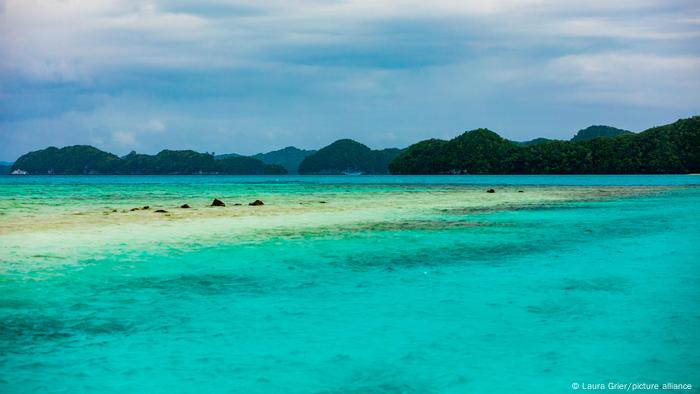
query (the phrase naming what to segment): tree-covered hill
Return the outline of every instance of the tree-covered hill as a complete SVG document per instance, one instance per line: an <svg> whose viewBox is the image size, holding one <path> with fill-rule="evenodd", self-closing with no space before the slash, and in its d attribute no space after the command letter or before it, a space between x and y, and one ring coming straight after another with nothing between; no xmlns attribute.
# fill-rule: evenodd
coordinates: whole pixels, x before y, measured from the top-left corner
<svg viewBox="0 0 700 394"><path fill-rule="evenodd" d="M700 173L700 115L637 133L633 133L605 126L592 126L579 132L571 141L536 139L525 142L510 141L487 129L479 129L467 132L449 141L434 139L419 142L404 150L396 149L373 150L362 144L349 139L339 140L315 152L290 147L280 150L249 157L232 154L219 156L187 150L163 150L154 156L132 152L122 158L91 146L79 145L61 148L51 147L25 154L15 161L10 168L0 166L0 174L18 170L33 174L77 175L84 174L231 174L242 175L285 174L289 172L285 167L293 170L299 160L298 171L302 174L341 174L345 172L360 172L366 174L508 174L633 174Z"/></svg>
<svg viewBox="0 0 700 394"><path fill-rule="evenodd" d="M220 160L218 160L219 168L222 173L236 175L283 175L288 173L285 168L279 165L273 164L266 164L256 158L241 156L233 156Z"/></svg>
<svg viewBox="0 0 700 394"><path fill-rule="evenodd" d="M224 159L230 157L239 157L244 156L236 153L235 153L229 153L225 154L219 154L214 156L215 159L218 160Z"/></svg>
<svg viewBox="0 0 700 394"><path fill-rule="evenodd" d="M410 146L390 164L390 171L395 174L436 174L459 173L482 174L593 174L658 173L689 173L700 172L700 117L696 116L667 125L650 129L638 134L626 133L611 137L594 138L583 141L546 141L532 145L523 145L506 140L489 130L481 129L467 132L449 141L435 140L426 140Z"/></svg>
<svg viewBox="0 0 700 394"><path fill-rule="evenodd" d="M305 150L291 146L278 150L265 153L261 153L251 156L267 164L274 164L279 165L285 168L289 174L294 174L298 173L298 169L301 162L309 155L316 153L316 150Z"/></svg>
<svg viewBox="0 0 700 394"><path fill-rule="evenodd" d="M599 125L594 125L578 131L570 141L587 141L595 138L602 137L613 137L626 134L631 134L631 131L621 129L609 126Z"/></svg>
<svg viewBox="0 0 700 394"><path fill-rule="evenodd" d="M62 148L51 147L23 155L12 165L12 170L20 169L31 174L49 174L64 175L97 174L155 175L162 174L228 174L243 175L286 174L285 168L275 165L268 165L257 159L246 157L229 157L216 161L212 155L188 150L164 150L155 155L138 154L133 152L122 158L90 146L70 146Z"/></svg>
<svg viewBox="0 0 700 394"><path fill-rule="evenodd" d="M554 141L556 140L554 140L546 138L536 138L531 140L525 141L512 141L519 145L529 146L531 145L535 145L547 142Z"/></svg>
<svg viewBox="0 0 700 394"><path fill-rule="evenodd" d="M304 158L299 167L299 174L341 174L345 172L360 172L364 174L384 174L388 173L388 164L400 153L399 149L372 150L365 145L350 139L341 139Z"/></svg>
<svg viewBox="0 0 700 394"><path fill-rule="evenodd" d="M91 146L83 145L78 145L61 148L51 147L41 150L28 153L17 159L13 165L12 170L20 169L26 171L30 174L54 174L58 175L77 174L99 174L112 173L121 166L122 162L120 158L113 154L105 152Z"/></svg>

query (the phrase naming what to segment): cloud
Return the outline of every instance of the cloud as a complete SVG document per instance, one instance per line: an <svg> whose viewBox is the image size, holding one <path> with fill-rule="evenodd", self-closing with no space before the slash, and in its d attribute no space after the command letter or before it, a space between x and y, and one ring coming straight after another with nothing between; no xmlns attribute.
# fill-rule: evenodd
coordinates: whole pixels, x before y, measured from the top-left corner
<svg viewBox="0 0 700 394"><path fill-rule="evenodd" d="M347 0L343 1L221 0L5 0L0 15L0 137L9 142L0 146L0 159L13 159L22 152L52 144L91 143L117 151L136 147L152 153L166 147L251 153L291 145L314 148L345 136L382 146L405 146L421 138L452 135L472 127L491 127L511 137L525 139L541 135L563 137L589 123L617 122L618 127L639 128L698 113L700 6L695 0L594 0L583 2L552 0L434 0Z"/></svg>
<svg viewBox="0 0 700 394"><path fill-rule="evenodd" d="M137 129L140 131L125 131L119 130L111 133L111 140L116 144L115 148L119 149L130 148L139 148L143 146L139 141L144 137L149 138L148 134L162 134L166 129L166 125L160 120L156 119L152 119L143 124ZM104 141L100 138L93 138L94 142L100 145L105 145ZM109 125L105 125L105 127L109 127Z"/></svg>
<svg viewBox="0 0 700 394"><path fill-rule="evenodd" d="M148 131L157 132L162 132L166 130L166 126L164 122L158 119L151 119L144 125L144 129Z"/></svg>
<svg viewBox="0 0 700 394"><path fill-rule="evenodd" d="M538 41L555 40L561 36L642 39L682 39L698 36L697 24L691 23L699 7L689 2L679 10L660 1L591 1L582 6L577 3L548 0L517 0L471 1L439 0L428 2L412 0L322 2L313 0L291 3L279 1L242 2L202 1L196 6L179 1L91 0L40 1L8 0L5 13L0 16L0 45L6 55L1 65L5 70L39 79L61 81L88 81L102 72L130 67L229 69L264 66L271 61L320 65L370 65L382 68L409 61L427 65L442 61L454 49L472 41L508 47L508 39L518 42L518 35ZM620 12L631 12L627 18Z"/></svg>
<svg viewBox="0 0 700 394"><path fill-rule="evenodd" d="M112 133L112 140L118 144L123 146L130 147L134 147L137 145L135 133L131 132L120 131L116 131Z"/></svg>
<svg viewBox="0 0 700 394"><path fill-rule="evenodd" d="M700 80L696 77L700 69L700 56L663 56L622 52L609 52L593 54L563 56L551 61L546 70L548 77L573 88L569 96L580 101L596 101L609 103L655 107L668 107L689 110L698 109L695 105L700 99ZM679 96L678 91L687 93Z"/></svg>
<svg viewBox="0 0 700 394"><path fill-rule="evenodd" d="M677 15L655 15L633 20L622 17L600 17L572 18L553 22L545 26L548 30L562 35L574 37L594 37L630 40L634 41L649 40L673 40L696 39L700 38L700 31L692 20L681 18Z"/></svg>

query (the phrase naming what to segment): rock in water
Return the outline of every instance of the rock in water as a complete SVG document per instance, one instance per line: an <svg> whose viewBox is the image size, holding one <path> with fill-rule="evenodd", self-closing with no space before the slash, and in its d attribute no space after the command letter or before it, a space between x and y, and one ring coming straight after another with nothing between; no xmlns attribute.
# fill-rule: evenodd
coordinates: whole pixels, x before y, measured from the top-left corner
<svg viewBox="0 0 700 394"><path fill-rule="evenodd" d="M260 200L255 200L255 201L248 204L248 205L253 206L260 206L265 204Z"/></svg>
<svg viewBox="0 0 700 394"><path fill-rule="evenodd" d="M485 191L488 193L495 193L495 190L493 189L489 189Z"/></svg>
<svg viewBox="0 0 700 394"><path fill-rule="evenodd" d="M140 208L131 208L130 211L136 211L140 210Z"/></svg>
<svg viewBox="0 0 700 394"><path fill-rule="evenodd" d="M153 211L156 213L167 213L168 211L162 209L158 209L158 210Z"/></svg>
<svg viewBox="0 0 700 394"><path fill-rule="evenodd" d="M151 208L149 206L145 206L140 209L147 210Z"/></svg>
<svg viewBox="0 0 700 394"><path fill-rule="evenodd" d="M225 207L225 203L222 201L216 198L215 198L212 203L211 206Z"/></svg>
<svg viewBox="0 0 700 394"><path fill-rule="evenodd" d="M191 207L187 204L184 204L179 207L185 209L187 208L189 208Z"/></svg>

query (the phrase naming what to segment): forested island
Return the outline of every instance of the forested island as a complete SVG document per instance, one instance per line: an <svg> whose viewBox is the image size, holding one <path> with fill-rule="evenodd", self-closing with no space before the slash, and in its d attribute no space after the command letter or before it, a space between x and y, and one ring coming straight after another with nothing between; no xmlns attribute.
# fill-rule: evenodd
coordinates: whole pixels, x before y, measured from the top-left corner
<svg viewBox="0 0 700 394"><path fill-rule="evenodd" d="M270 152L253 155L252 157L268 164L275 164L284 167L289 174L298 174L300 163L308 156L316 153L316 150L305 150L290 146L282 149Z"/></svg>
<svg viewBox="0 0 700 394"><path fill-rule="evenodd" d="M523 142L510 141L487 129L478 129L466 132L451 140L430 139L416 143L403 150L394 148L374 150L354 140L341 139L317 151L289 147L276 151L258 154L251 157L234 154L215 155L187 150L164 150L155 155L132 153L122 157L85 145L78 145L61 148L51 147L23 155L9 167L0 168L0 173L11 171L15 173L68 175L91 174L155 175L202 174L257 175L308 174L544 174L637 174L700 173L700 115L637 133L602 125L592 126L581 130L569 141L538 138Z"/></svg>
<svg viewBox="0 0 700 394"><path fill-rule="evenodd" d="M396 156L401 153L400 149L392 148L380 150L373 150L365 145L350 139L343 139L335 142L304 158L299 167L299 174L336 174L351 173L374 174L388 174L389 165Z"/></svg>
<svg viewBox="0 0 700 394"><path fill-rule="evenodd" d="M121 158L111 153L105 152L91 146L80 145L61 148L51 147L23 155L13 164L12 171L37 174L74 175L84 174L89 175L170 175L205 174L256 175L270 175L287 174L286 170L281 165L266 164L257 159L243 156L231 156L219 159L208 153L200 153L190 150L164 150L155 155L138 154L133 152Z"/></svg>
<svg viewBox="0 0 700 394"><path fill-rule="evenodd" d="M622 130L596 126L590 130L579 132L571 141L541 140L536 142L520 143L510 141L487 129L480 129L469 131L449 141L434 139L426 140L412 145L391 162L389 168L392 174L645 174L690 173L700 172L700 115L667 125L653 128L637 134Z"/></svg>

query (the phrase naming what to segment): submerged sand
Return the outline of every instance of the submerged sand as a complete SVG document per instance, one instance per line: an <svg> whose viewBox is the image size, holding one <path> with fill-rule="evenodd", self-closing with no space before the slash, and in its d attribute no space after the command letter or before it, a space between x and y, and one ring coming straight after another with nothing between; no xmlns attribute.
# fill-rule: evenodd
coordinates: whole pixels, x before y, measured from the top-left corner
<svg viewBox="0 0 700 394"><path fill-rule="evenodd" d="M3 270L31 259L34 268L60 262L64 264L87 258L99 258L114 253L199 248L222 243L247 243L266 240L273 237L328 236L340 232L371 230L398 231L405 229L442 229L480 225L479 215L493 211L527 209L580 201L601 201L664 191L669 187L500 187L493 193L487 193L484 187L443 185L430 187L333 187L328 190L278 190L259 187L246 193L223 194L201 188L201 195L193 196L191 191L178 195L177 190L169 190L165 193L138 193L134 196L97 195L90 199L90 191L83 194L72 191L57 201L47 198L2 200L3 214L0 221L0 258ZM210 207L213 198L219 198L226 203L225 207ZM264 206L248 206L255 199L264 200ZM186 203L192 208L179 208Z"/></svg>

